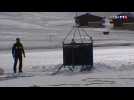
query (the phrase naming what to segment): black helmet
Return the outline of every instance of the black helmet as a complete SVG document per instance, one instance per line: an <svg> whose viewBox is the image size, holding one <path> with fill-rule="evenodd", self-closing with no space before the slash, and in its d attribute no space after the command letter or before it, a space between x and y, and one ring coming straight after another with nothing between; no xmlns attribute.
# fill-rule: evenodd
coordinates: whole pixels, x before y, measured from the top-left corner
<svg viewBox="0 0 134 100"><path fill-rule="evenodd" d="M16 41L19 42L20 40L20 38L16 38Z"/></svg>

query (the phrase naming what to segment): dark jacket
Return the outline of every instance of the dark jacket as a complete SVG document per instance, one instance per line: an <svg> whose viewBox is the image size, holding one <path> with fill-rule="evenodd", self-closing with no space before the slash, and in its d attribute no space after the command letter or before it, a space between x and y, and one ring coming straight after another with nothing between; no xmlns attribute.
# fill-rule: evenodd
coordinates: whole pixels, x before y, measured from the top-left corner
<svg viewBox="0 0 134 100"><path fill-rule="evenodd" d="M25 52L22 44L20 43L15 43L12 48L12 53L13 57L18 57L22 56L22 53L25 57Z"/></svg>

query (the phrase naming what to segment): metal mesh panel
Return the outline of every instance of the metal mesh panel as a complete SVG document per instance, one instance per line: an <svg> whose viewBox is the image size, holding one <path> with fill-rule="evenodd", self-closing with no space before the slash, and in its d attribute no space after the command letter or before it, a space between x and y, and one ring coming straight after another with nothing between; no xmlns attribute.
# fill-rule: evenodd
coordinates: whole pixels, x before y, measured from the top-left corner
<svg viewBox="0 0 134 100"><path fill-rule="evenodd" d="M77 43L75 44L63 44L63 64L66 65L91 65L92 67L93 63L93 44L91 43Z"/></svg>

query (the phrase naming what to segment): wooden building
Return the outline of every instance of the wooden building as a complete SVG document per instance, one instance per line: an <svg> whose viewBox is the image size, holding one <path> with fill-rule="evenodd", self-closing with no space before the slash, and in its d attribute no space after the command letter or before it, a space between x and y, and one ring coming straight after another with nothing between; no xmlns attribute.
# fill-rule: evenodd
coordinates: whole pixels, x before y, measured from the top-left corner
<svg viewBox="0 0 134 100"><path fill-rule="evenodd" d="M77 26L82 27L89 27L102 28L106 26L103 25L105 21L104 18L105 17L102 17L90 14L91 13L87 13L79 16L77 16L75 17L75 21L77 25Z"/></svg>

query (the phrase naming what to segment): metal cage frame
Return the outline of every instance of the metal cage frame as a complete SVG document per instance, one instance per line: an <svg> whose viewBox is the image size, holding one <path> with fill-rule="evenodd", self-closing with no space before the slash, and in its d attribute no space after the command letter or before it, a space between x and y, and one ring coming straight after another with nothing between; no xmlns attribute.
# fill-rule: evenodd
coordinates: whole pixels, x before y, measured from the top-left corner
<svg viewBox="0 0 134 100"><path fill-rule="evenodd" d="M81 66L82 66L80 70L82 71L86 70L90 71L93 66L93 41L92 37L89 36L87 32L83 29L78 27L79 26L73 26L72 30L70 30L70 31L65 37L62 44L63 48L63 63L54 74L55 74L61 70L63 68L67 67L70 69L68 70L74 71L75 67L80 65ZM75 36L76 32L77 31L80 37L81 41L81 43L77 43L73 42L69 43L65 43L65 41L72 32L74 29L73 38L72 40L75 40ZM84 41L81 36L81 32L79 31L83 31L86 35L88 38L88 42L86 43L82 42ZM83 60L80 59L82 58Z"/></svg>

